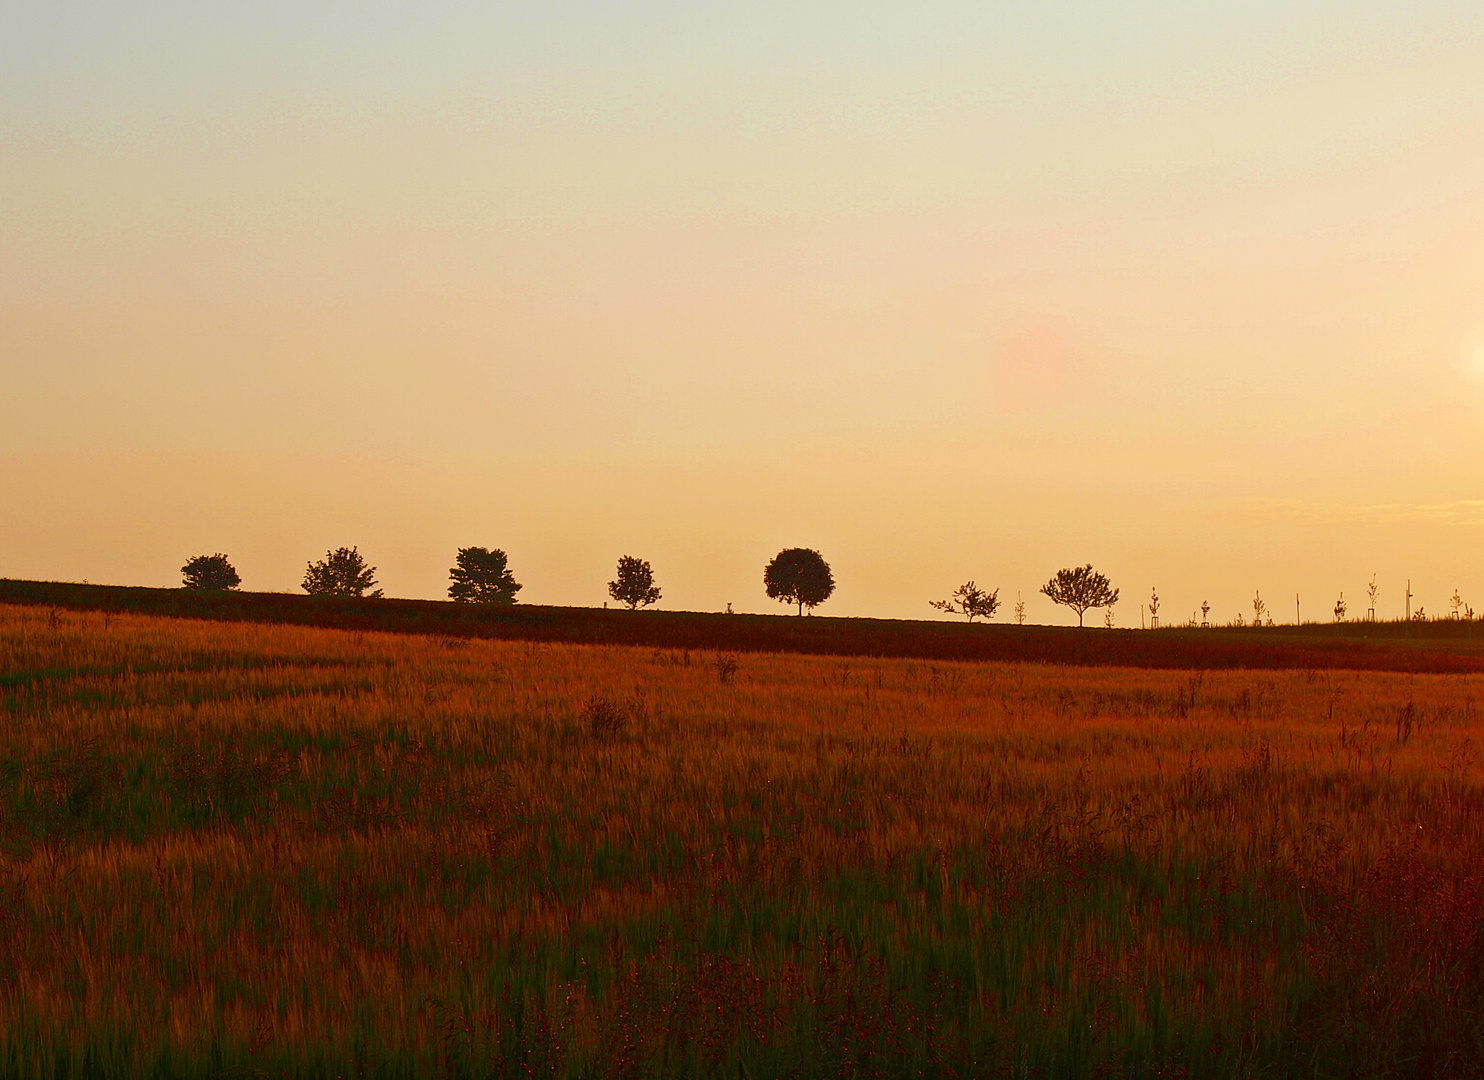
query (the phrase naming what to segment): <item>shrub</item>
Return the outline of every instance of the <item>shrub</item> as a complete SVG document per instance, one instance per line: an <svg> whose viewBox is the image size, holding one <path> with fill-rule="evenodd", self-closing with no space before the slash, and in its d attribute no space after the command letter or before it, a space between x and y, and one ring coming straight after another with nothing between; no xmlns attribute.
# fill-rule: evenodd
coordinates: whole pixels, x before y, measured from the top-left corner
<svg viewBox="0 0 1484 1080"><path fill-rule="evenodd" d="M587 702L583 710L583 718L590 734L594 739L605 742L612 741L623 735L628 723L628 715L621 705L602 695L593 695Z"/></svg>

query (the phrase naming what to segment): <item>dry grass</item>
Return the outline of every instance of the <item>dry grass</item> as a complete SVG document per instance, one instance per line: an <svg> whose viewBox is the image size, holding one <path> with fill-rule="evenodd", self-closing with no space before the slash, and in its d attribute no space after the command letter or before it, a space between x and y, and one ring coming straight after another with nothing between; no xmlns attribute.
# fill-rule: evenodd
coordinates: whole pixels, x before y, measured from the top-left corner
<svg viewBox="0 0 1484 1080"><path fill-rule="evenodd" d="M1484 1055L1484 850L1477 752L1484 726L1484 677L1330 672L1185 672L701 653L410 637L0 607L0 1073L27 1075L546 1075L567 1076L1476 1075Z"/></svg>

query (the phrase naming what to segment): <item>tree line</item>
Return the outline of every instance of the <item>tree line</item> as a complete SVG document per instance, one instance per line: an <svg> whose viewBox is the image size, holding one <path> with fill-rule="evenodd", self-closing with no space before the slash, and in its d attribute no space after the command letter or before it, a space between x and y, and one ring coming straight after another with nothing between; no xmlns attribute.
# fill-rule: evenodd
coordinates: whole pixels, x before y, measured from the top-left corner
<svg viewBox="0 0 1484 1080"><path fill-rule="evenodd" d="M796 607L800 616L826 601L837 587L830 566L817 550L797 547L783 549L764 567L763 582L767 597ZM449 571L448 597L453 602L492 605L512 605L523 586L514 579L505 550L474 546L457 549L455 564ZM375 581L376 570L354 546L327 551L324 558L308 562L300 587L310 595L380 599L384 594ZM1089 564L1059 571L1039 590L1055 603L1076 612L1081 626L1086 611L1116 605L1120 592ZM633 611L656 604L663 596L648 561L625 554L618 559L615 579L608 583L609 597ZM192 556L181 569L185 589L226 591L240 588L241 578L225 553ZM999 608L998 590L983 591L970 579L946 600L929 602L933 609L965 616L972 622L979 618L993 619ZM1016 602L1016 621L1024 623L1024 603Z"/></svg>

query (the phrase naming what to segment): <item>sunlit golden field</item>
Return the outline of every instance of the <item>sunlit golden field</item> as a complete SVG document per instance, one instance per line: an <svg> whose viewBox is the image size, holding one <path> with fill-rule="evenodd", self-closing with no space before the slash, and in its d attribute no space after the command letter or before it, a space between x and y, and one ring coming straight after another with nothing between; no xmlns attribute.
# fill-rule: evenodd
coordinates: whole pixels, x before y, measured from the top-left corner
<svg viewBox="0 0 1484 1080"><path fill-rule="evenodd" d="M438 639L3 608L0 623L0 1074L63 1076L645 1076L1478 1075L1484 1055L1484 855L1478 748L1484 735L1484 677L1305 671L1213 673L750 655Z"/></svg>

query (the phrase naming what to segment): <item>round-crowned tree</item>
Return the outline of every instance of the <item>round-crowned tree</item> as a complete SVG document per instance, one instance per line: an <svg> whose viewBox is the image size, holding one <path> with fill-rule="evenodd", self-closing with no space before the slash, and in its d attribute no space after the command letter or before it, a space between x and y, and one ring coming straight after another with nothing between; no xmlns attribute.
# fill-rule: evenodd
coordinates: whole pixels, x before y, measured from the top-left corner
<svg viewBox="0 0 1484 1080"><path fill-rule="evenodd" d="M225 554L216 553L211 555L198 555L190 558L181 569L184 589L222 591L238 589L241 582L239 575Z"/></svg>
<svg viewBox="0 0 1484 1080"><path fill-rule="evenodd" d="M792 548L781 551L764 569L764 582L767 595L781 602L796 604L801 615L806 607L811 609L829 598L836 586L829 566L816 549Z"/></svg>
<svg viewBox="0 0 1484 1080"><path fill-rule="evenodd" d="M1084 614L1088 609L1110 607L1118 602L1119 590L1112 587L1108 579L1088 564L1081 567L1061 569L1039 590L1058 605L1067 606L1078 614L1080 627L1083 623Z"/></svg>
<svg viewBox="0 0 1484 1080"><path fill-rule="evenodd" d="M319 595L380 598L384 592L380 589L368 592L375 584L375 568L368 565L355 547L347 548L343 547L327 553L324 559L309 563L301 586L308 594Z"/></svg>
<svg viewBox="0 0 1484 1080"><path fill-rule="evenodd" d="M448 590L450 599L456 602L508 605L516 602L515 595L523 586L514 579L507 565L507 554L501 549L490 550L482 547L470 547L457 549L456 566L449 570L451 583Z"/></svg>
<svg viewBox="0 0 1484 1080"><path fill-rule="evenodd" d="M616 579L608 584L609 595L615 600L626 605L631 610L656 603L661 597L661 590L654 583L652 570L648 561L625 555L618 560Z"/></svg>

